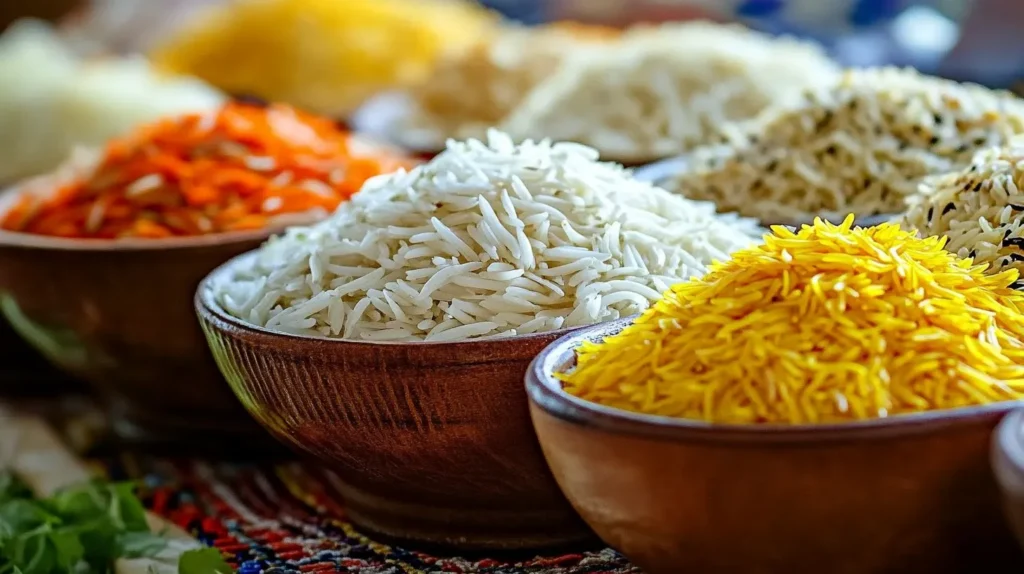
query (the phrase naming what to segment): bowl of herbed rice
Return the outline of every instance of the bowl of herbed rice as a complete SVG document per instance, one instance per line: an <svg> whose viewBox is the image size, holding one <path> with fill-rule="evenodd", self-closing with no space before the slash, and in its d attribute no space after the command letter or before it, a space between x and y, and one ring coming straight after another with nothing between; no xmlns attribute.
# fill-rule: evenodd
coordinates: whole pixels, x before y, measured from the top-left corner
<svg viewBox="0 0 1024 574"><path fill-rule="evenodd" d="M335 472L349 515L361 528L412 544L479 549L522 549L578 542L589 535L553 482L531 428L522 380L529 362L547 344L571 329L640 313L671 284L704 273L709 262L757 241L760 230L749 220L716 214L710 204L693 202L632 178L620 165L597 162L597 151L574 144L526 142L517 146L504 134L492 131L488 141L450 142L445 152L418 168L375 178L327 220L309 227L295 228L260 249L228 262L203 280L196 295L197 312L221 371L252 416L291 448L311 455Z"/></svg>

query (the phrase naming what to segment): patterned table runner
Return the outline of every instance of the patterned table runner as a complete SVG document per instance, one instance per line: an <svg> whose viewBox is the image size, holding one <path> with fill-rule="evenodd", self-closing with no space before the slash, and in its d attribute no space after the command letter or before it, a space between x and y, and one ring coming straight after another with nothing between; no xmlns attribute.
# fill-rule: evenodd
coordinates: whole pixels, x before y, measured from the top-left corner
<svg viewBox="0 0 1024 574"><path fill-rule="evenodd" d="M120 455L116 461L104 461L97 465L113 478L141 478L145 485L145 500L150 509L192 533L203 543L220 548L240 574L297 574L301 573L416 574L426 573L501 574L640 574L639 570L611 549L511 561L477 558L439 557L376 542L361 534L346 521L344 509L333 492L334 475L294 463L275 465L226 464Z"/></svg>

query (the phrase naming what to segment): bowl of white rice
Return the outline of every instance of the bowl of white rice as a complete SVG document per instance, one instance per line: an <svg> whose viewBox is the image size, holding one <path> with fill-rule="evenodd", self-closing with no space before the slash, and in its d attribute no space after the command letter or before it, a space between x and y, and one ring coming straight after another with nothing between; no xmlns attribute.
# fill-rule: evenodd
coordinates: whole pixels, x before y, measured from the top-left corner
<svg viewBox="0 0 1024 574"><path fill-rule="evenodd" d="M577 541L588 534L554 484L532 432L523 381L528 362L545 346L567 330L640 313L670 285L704 273L710 263L758 240L761 231L751 220L716 214L711 204L690 201L636 179L622 166L598 162L596 150L573 144L528 141L516 146L507 135L492 131L487 141L449 142L445 152L416 169L375 178L325 222L295 229L220 267L202 282L196 296L197 312L220 369L252 416L291 448L314 455L335 472L352 519L363 528L407 542L473 549L521 549Z"/></svg>

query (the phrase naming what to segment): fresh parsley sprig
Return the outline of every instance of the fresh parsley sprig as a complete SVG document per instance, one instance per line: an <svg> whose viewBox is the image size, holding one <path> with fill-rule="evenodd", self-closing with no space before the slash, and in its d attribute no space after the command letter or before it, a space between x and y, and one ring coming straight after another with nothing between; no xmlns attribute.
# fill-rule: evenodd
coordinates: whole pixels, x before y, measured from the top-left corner
<svg viewBox="0 0 1024 574"><path fill-rule="evenodd" d="M119 558L141 558L153 555L164 547L165 542L161 537L149 532L143 505L135 495L132 483L89 482L64 489L45 499L36 499L27 487L11 474L0 473L0 574L106 574L112 572L115 560Z"/></svg>

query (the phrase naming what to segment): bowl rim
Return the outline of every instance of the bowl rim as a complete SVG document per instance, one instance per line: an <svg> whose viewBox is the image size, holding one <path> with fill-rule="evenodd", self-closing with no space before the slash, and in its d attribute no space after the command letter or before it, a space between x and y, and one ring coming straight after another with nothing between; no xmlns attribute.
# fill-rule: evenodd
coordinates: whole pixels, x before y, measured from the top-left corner
<svg viewBox="0 0 1024 574"><path fill-rule="evenodd" d="M633 321L629 318L586 327L562 336L547 347L534 359L527 371L525 385L531 404L550 416L570 424L602 430L617 434L673 442L780 443L830 443L927 433L1001 417L1020 408L1020 416L1024 418L1024 400L1010 401L841 423L787 425L781 424L722 424L626 411L591 402L566 393L553 374L584 340L596 340L616 333Z"/></svg>
<svg viewBox="0 0 1024 574"><path fill-rule="evenodd" d="M226 232L202 235L147 239L141 238L108 239L86 238L81 239L49 236L0 229L0 246L32 249L70 251L121 251L130 252L159 250L168 251L191 249L266 240L287 228L275 226L256 230Z"/></svg>
<svg viewBox="0 0 1024 574"><path fill-rule="evenodd" d="M1006 470L1019 480L1024 480L1024 407L1010 412L1001 422L994 433L992 440L994 450L993 463L996 467L997 477L1001 474L998 459L1002 458L1008 464Z"/></svg>
<svg viewBox="0 0 1024 574"><path fill-rule="evenodd" d="M4 229L0 229L0 246L30 249L70 251L129 251L178 250L208 247L226 244L236 244L268 239L272 236L283 232L297 223L283 222L259 229L239 231L232 231L190 236L178 236L166 238L127 238L113 239L57 237ZM6 186L0 186L0 215L6 214L16 203L17 198L23 194L30 193L34 186L42 185L47 175L43 175Z"/></svg>
<svg viewBox="0 0 1024 574"><path fill-rule="evenodd" d="M510 341L552 341L587 327L568 327L556 330L510 336L500 336L452 341L370 341L311 336L277 331L253 324L229 314L217 301L214 295L213 284L233 270L236 265L242 264L258 255L258 248L231 258L214 269L199 282L194 297L195 309L200 318L220 329L226 327L262 337L293 341L297 343L316 343L339 346L353 345L382 348L423 347L474 348L478 348Z"/></svg>

